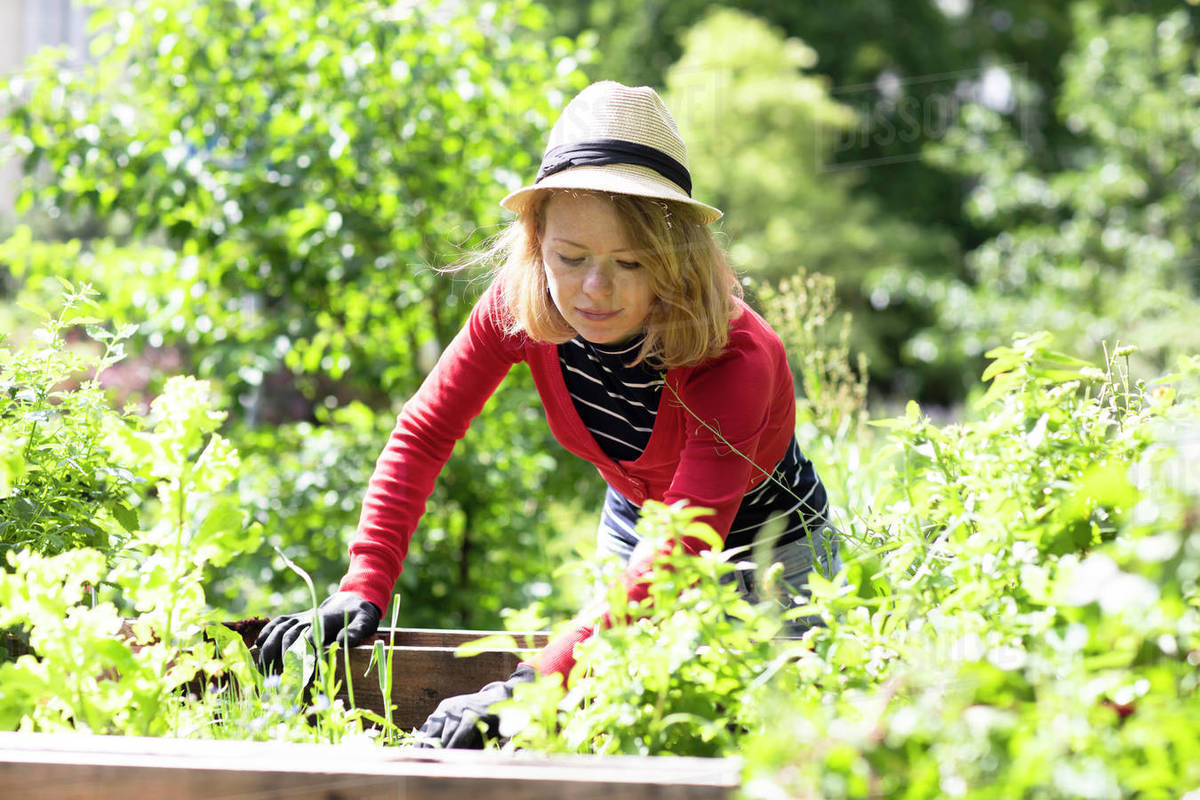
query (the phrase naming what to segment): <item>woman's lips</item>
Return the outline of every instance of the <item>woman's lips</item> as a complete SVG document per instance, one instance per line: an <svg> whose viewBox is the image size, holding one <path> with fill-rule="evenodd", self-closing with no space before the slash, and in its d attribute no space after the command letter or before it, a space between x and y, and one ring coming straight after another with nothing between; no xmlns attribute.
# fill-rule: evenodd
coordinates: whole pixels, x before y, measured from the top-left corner
<svg viewBox="0 0 1200 800"><path fill-rule="evenodd" d="M611 319L621 312L619 309L614 311L600 311L581 309L577 308L576 311L586 319L597 322Z"/></svg>

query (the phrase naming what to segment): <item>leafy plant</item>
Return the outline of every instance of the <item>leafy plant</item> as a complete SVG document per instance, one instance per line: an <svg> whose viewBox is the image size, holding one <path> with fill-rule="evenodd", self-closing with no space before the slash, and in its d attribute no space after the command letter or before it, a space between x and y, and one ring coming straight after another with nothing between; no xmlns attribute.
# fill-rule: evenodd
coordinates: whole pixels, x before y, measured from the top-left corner
<svg viewBox="0 0 1200 800"><path fill-rule="evenodd" d="M740 597L732 579L733 564L717 556L697 558L679 548L656 562L647 600L630 606L620 583L608 599L614 624L575 648L577 661L565 696L557 675L517 689L514 699L505 704L500 730L514 730L513 745L547 751L712 756L733 750L745 724L748 693L763 692L795 651L775 648L771 639L782 629L783 615L767 580L767 601L756 607ZM709 527L694 520L703 510L667 506L651 501L644 506L638 534L659 542L671 537L699 537L717 548L719 542Z"/></svg>
<svg viewBox="0 0 1200 800"><path fill-rule="evenodd" d="M219 624L204 595L205 574L257 548L261 532L248 522L239 496L230 490L241 467L237 452L217 430L226 416L214 407L210 385L190 377L172 377L145 419L111 410L94 376L121 358L120 339L98 327L89 328L93 339L107 344L98 352L73 352L61 340L89 320L79 314L92 294L88 286L69 292L62 312L49 320L25 350L4 351L3 376L20 383L4 420L35 445L17 449L5 476L14 477L11 497L30 495L28 475L44 473L46 506L57 510L51 523L35 519L23 529L17 516L7 528L25 545L9 547L0 580L0 625L23 636L25 653L0 665L0 729L338 742L356 738L371 739L370 726L380 725L391 742L404 739L387 720L337 700L336 649L319 659L304 639L288 657L284 676L262 678L239 634ZM77 482L59 476L55 469L74 475L82 463L101 475L118 474L124 481L108 486L106 501L127 510L125 535L96 542L39 542L38 534L56 524L70 531L69 514L92 515L95 510L73 500ZM93 376L75 387L61 386L61 379L80 370ZM32 404L53 414L16 414Z"/></svg>
<svg viewBox="0 0 1200 800"><path fill-rule="evenodd" d="M846 587L820 584L813 589L829 625L813 632L805 682L764 709L762 728L744 747L752 760L749 795L766 797L781 792L830 796L1113 796L1174 794L1196 782L1194 738L1178 732L1196 712L1197 589L1196 490L1173 477L1198 418L1197 362L1152 385L1128 378L1129 349L1119 348L1098 368L1051 351L1048 337L1039 334L995 351L980 420L938 428L912 405L904 418L887 423L894 467L871 510L852 516L860 539L877 545L871 556L848 566Z"/></svg>
<svg viewBox="0 0 1200 800"><path fill-rule="evenodd" d="M123 357L123 343L134 331L128 326L113 333L98 325L92 287L65 285L67 295L59 313L45 316L42 325L33 330L28 346L20 348L0 338L0 551L29 549L49 556L80 547L114 550L138 525L136 509L130 504L129 495L140 479L112 455L105 440L106 425L119 423L96 379L99 372ZM86 351L99 346L99 354Z"/></svg>
<svg viewBox="0 0 1200 800"><path fill-rule="evenodd" d="M179 694L191 681L224 670L207 656L200 640L210 618L201 586L204 567L227 562L254 539L234 499L221 494L237 466L236 452L214 430L222 417L208 405L206 385L191 378L175 378L154 403L149 424L133 427L128 419L100 419L105 451L154 483L155 496L143 495L142 519L154 519L148 526L134 525L122 547L106 553L94 548L77 548L51 556L24 549L7 554L12 573L0 576L0 626L18 626L27 632L32 653L0 667L6 692L0 701L4 726L32 730L75 730L152 735L176 730L184 710ZM126 620L123 607L137 615Z"/></svg>

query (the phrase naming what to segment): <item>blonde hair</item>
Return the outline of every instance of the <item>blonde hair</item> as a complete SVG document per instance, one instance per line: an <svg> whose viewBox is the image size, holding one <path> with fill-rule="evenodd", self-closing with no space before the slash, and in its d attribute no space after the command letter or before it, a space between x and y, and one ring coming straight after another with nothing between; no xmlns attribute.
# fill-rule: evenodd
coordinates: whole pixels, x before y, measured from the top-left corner
<svg viewBox="0 0 1200 800"><path fill-rule="evenodd" d="M591 194L611 201L648 276L655 297L646 319L644 341L633 363L644 362L657 369L696 365L723 352L728 342L729 322L739 313L734 297L741 297L741 288L723 250L704 221L702 212L685 203L655 198L581 190L548 190L535 193L481 259L494 263L493 280L500 281L505 315L498 322L508 334L524 333L536 342L564 343L577 335L560 313L551 296L542 259L542 239L547 205L554 193Z"/></svg>

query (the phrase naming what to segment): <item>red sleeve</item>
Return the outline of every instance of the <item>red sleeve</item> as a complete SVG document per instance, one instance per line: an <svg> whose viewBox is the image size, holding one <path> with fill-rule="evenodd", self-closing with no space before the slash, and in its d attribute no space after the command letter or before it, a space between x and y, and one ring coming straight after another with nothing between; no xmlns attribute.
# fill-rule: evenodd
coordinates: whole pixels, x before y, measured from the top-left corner
<svg viewBox="0 0 1200 800"><path fill-rule="evenodd" d="M752 477L762 469L769 471L783 454L776 441L786 430L785 448L794 428L794 390L782 348L764 348L757 337L740 337L715 362L693 372L678 388L665 388L661 403L683 404L687 435L674 476L663 502L685 501L689 505L711 509L713 513L699 518L725 539ZM573 647L590 636L595 628L611 624L606 610L596 618L581 620L579 626L555 638L538 655L533 664L543 674L559 673L565 681L575 663ZM649 574L656 556L672 550L674 542L667 542L656 551L637 552L621 577L628 599L636 603L648 595ZM709 547L700 539L684 539L683 548L693 555Z"/></svg>
<svg viewBox="0 0 1200 800"><path fill-rule="evenodd" d="M714 365L697 371L672 392L668 385L661 402L682 406L687 434L676 471L662 502L669 504L684 500L688 505L710 509L712 513L698 519L710 525L722 539L726 538L751 480L772 469L783 453L786 442L774 442L780 418L786 419L788 441L794 430L794 395L789 371L781 381L780 370L789 370L781 349L777 356L748 340L736 342ZM701 547L701 543L684 542L686 548L696 553Z"/></svg>
<svg viewBox="0 0 1200 800"><path fill-rule="evenodd" d="M468 320L416 392L404 406L368 484L357 531L349 548L350 566L338 588L357 593L386 612L394 584L401 571L411 538L438 476L456 444L508 371L522 356L521 343L503 333L498 324L498 311L502 302L497 286L493 284L475 306Z"/></svg>

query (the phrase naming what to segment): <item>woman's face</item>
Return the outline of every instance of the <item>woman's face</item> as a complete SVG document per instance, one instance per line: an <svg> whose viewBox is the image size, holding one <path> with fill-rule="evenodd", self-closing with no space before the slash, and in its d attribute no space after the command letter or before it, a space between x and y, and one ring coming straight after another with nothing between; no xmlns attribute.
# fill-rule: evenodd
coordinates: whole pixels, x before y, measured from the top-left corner
<svg viewBox="0 0 1200 800"><path fill-rule="evenodd" d="M641 332L655 298L647 271L630 241L612 204L601 196L556 193L547 203L542 241L542 258L552 299L570 326L586 340L599 344L619 343Z"/></svg>

